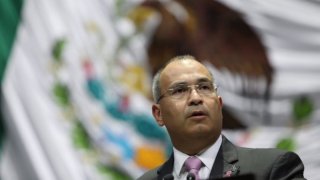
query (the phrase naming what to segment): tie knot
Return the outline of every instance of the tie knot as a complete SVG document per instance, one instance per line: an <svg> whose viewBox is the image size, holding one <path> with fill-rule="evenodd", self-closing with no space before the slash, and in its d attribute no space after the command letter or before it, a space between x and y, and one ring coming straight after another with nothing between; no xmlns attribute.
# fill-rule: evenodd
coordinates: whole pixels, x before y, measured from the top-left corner
<svg viewBox="0 0 320 180"><path fill-rule="evenodd" d="M202 165L202 161L198 158L196 156L192 156L188 158L185 162L185 166L187 171L189 171L193 169L197 171L199 171Z"/></svg>

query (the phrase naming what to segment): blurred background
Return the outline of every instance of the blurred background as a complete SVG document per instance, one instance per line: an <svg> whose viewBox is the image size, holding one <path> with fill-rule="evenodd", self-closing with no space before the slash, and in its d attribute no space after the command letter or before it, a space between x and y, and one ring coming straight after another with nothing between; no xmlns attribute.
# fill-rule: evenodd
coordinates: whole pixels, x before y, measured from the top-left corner
<svg viewBox="0 0 320 180"><path fill-rule="evenodd" d="M317 140L320 136L320 21L320 2L316 0L303 1L299 0L284 1L270 0L266 1L248 0L239 1L225 0L204 0L200 1L188 0L89 0L57 0L53 1L33 0L0 0L0 35L1 109L0 132L0 180L36 180L135 179L148 169L155 167L164 162L171 152L171 145L166 131L156 125L151 113L151 80L156 71L171 58L177 55L191 54L205 64L214 73L224 104L224 134L237 145L248 147L273 147L294 151L300 156L305 165L305 177L309 179L320 179L318 171L320 167L320 144Z"/></svg>

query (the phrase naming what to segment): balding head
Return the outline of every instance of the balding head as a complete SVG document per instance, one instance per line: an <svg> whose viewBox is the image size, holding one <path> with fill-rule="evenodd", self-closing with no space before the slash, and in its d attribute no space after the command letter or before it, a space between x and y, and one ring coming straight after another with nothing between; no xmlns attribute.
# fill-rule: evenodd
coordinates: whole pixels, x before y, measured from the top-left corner
<svg viewBox="0 0 320 180"><path fill-rule="evenodd" d="M195 61L201 63L192 56L190 55L183 55L181 56L177 56L171 59L159 70L158 71L155 75L153 79L152 86L152 90L154 102L158 103L158 101L161 95L161 86L160 82L161 78L161 75L163 71L169 64L178 62L183 61ZM211 77L213 82L214 82L214 78L211 72L206 68L209 73Z"/></svg>

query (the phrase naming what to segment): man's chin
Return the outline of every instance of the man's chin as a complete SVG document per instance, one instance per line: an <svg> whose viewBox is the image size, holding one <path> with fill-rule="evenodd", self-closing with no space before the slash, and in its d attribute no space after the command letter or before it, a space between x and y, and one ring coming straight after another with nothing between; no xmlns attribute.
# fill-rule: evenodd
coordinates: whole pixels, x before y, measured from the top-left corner
<svg viewBox="0 0 320 180"><path fill-rule="evenodd" d="M190 130L191 133L196 136L201 136L211 134L213 133L213 130L211 128L204 124L197 124L193 126Z"/></svg>

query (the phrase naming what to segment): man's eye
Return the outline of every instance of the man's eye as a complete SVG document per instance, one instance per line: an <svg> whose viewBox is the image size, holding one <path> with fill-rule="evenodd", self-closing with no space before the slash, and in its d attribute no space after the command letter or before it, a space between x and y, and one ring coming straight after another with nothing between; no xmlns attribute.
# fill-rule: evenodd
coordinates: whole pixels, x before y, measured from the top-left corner
<svg viewBox="0 0 320 180"><path fill-rule="evenodd" d="M200 89L198 90L211 90L211 86L208 84L199 84L198 88Z"/></svg>
<svg viewBox="0 0 320 180"><path fill-rule="evenodd" d="M172 93L172 95L179 94L181 94L187 91L188 89L188 87L175 87L177 88L173 88Z"/></svg>

